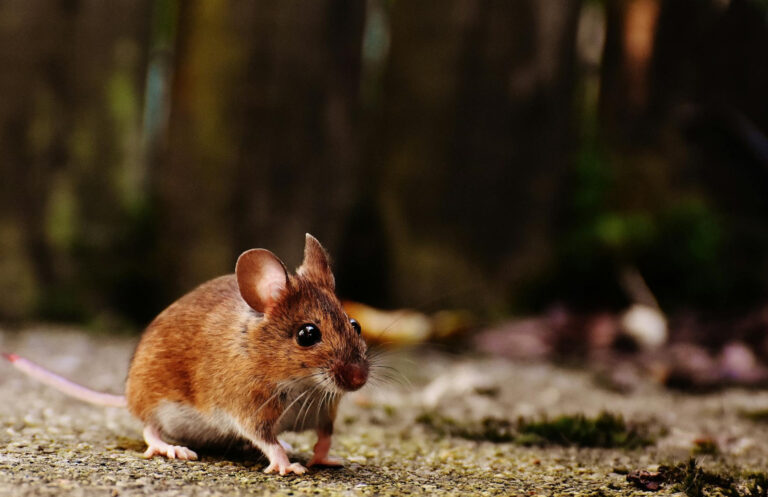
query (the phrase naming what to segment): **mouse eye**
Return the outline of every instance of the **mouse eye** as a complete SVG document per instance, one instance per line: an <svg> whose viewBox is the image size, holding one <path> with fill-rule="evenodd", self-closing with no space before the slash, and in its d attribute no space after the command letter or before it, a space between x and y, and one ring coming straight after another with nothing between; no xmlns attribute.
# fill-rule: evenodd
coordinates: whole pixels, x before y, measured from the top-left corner
<svg viewBox="0 0 768 497"><path fill-rule="evenodd" d="M351 325L358 335L362 334L361 333L361 326L358 321L354 319L350 319L350 323Z"/></svg>
<svg viewBox="0 0 768 497"><path fill-rule="evenodd" d="M315 325L311 324L304 324L299 329L296 336L296 340L299 345L303 347L309 347L321 341L321 333L319 329Z"/></svg>

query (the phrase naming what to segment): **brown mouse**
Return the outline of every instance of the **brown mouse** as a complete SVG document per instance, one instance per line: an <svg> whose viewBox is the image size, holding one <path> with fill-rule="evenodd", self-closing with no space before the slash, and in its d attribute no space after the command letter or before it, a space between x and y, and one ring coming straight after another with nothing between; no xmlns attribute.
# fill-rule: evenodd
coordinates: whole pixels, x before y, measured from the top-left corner
<svg viewBox="0 0 768 497"><path fill-rule="evenodd" d="M344 393L361 388L367 381L369 369L368 349L360 334L360 324L347 316L334 292L334 280L327 253L315 238L307 233L303 264L291 275L280 260L268 250L255 249L244 252L237 261L235 273L202 284L164 310L146 329L135 351L128 374L125 397L102 394L71 383L15 355L5 355L18 368L81 399L104 405L126 405L144 424L144 438L148 446L145 456L163 455L169 458L196 459L198 455L189 448L224 447L243 442L262 451L270 461L264 472L304 474L306 467L290 462L277 434L283 431L317 430L318 439L309 465L341 465L341 461L328 456L338 402Z"/></svg>

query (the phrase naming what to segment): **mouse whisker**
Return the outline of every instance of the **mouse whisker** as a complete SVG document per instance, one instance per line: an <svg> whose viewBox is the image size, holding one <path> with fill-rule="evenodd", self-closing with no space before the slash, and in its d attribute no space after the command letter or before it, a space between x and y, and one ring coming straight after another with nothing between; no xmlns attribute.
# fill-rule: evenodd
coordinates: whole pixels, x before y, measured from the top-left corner
<svg viewBox="0 0 768 497"><path fill-rule="evenodd" d="M314 423L316 427L320 425L321 414L323 414L325 410L326 406L325 401L325 396L326 392L323 392L320 397L317 407L315 411L315 421Z"/></svg>
<svg viewBox="0 0 768 497"><path fill-rule="evenodd" d="M404 386L412 387L413 386L411 382L402 372L391 366L380 364L373 364L371 367L371 375L375 377L381 377L391 379L399 383Z"/></svg>
<svg viewBox="0 0 768 497"><path fill-rule="evenodd" d="M305 411L304 412L300 426L304 427L307 417L313 406L318 397L317 395L313 395L310 399L309 403Z"/></svg>
<svg viewBox="0 0 768 497"><path fill-rule="evenodd" d="M334 404L336 400L336 394L330 390L329 389L325 391L324 404L324 411L328 411L330 407L330 406Z"/></svg>
<svg viewBox="0 0 768 497"><path fill-rule="evenodd" d="M290 408L303 397L308 393L308 391L304 391L297 396L283 411L275 424L279 424L282 419L285 415L285 414L289 412Z"/></svg>
<svg viewBox="0 0 768 497"><path fill-rule="evenodd" d="M370 383L375 386L389 386L404 387L409 390L413 390L413 386L408 379L401 375L397 376L387 372L373 371L369 380Z"/></svg>
<svg viewBox="0 0 768 497"><path fill-rule="evenodd" d="M412 387L411 381L402 375L397 375L385 372L379 372L378 376L382 379L391 381L399 385L407 387Z"/></svg>
<svg viewBox="0 0 768 497"><path fill-rule="evenodd" d="M393 379L381 377L379 376L369 378L368 384L372 386L396 386L398 385Z"/></svg>
<svg viewBox="0 0 768 497"><path fill-rule="evenodd" d="M318 398L318 405L315 411L315 424L319 424L320 418L321 413L327 409L328 403L329 394L332 393L329 387L332 385L332 380L327 374L320 383L320 394Z"/></svg>
<svg viewBox="0 0 768 497"><path fill-rule="evenodd" d="M272 400L276 397L283 393L286 389L278 387L274 393L259 405L254 412L255 415L257 413Z"/></svg>
<svg viewBox="0 0 768 497"><path fill-rule="evenodd" d="M384 344L379 344L372 346L367 349L366 353L369 359L370 359L382 356L392 355L396 352L391 349L385 347Z"/></svg>
<svg viewBox="0 0 768 497"><path fill-rule="evenodd" d="M402 356L394 351L386 351L369 358L369 360L372 364L385 365L391 362L392 357L397 357L397 360L409 364L407 365L416 366L417 364L414 360Z"/></svg>
<svg viewBox="0 0 768 497"><path fill-rule="evenodd" d="M395 369L385 368L372 368L372 375L384 376L392 378L405 385L411 385L410 380L404 375L400 372Z"/></svg>
<svg viewBox="0 0 768 497"><path fill-rule="evenodd" d="M301 407L296 415L293 420L293 430L295 431L301 427L301 426L298 422L300 418L302 413L307 406L307 404L313 396L314 392L318 389L318 385L316 385L310 389L307 390L303 393L307 394L301 406Z"/></svg>
<svg viewBox="0 0 768 497"><path fill-rule="evenodd" d="M335 398L335 392L330 389L331 383L330 378L326 377L323 383L325 387L323 395L322 404L323 407L327 407Z"/></svg>
<svg viewBox="0 0 768 497"><path fill-rule="evenodd" d="M323 390L320 395L316 411L315 412L315 425L319 427L320 421L320 416L325 410L327 406L326 402L327 400L327 396L328 390Z"/></svg>

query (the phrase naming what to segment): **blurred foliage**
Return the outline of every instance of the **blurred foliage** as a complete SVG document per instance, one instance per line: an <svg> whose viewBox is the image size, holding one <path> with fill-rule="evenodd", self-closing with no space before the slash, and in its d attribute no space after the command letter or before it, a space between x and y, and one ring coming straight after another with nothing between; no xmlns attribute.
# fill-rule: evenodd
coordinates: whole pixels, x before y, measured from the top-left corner
<svg viewBox="0 0 768 497"><path fill-rule="evenodd" d="M729 280L720 263L730 236L723 218L703 195L683 192L668 197L664 202L638 207L627 205L624 198L612 198L612 193L624 190L635 179L617 176L622 169L610 166L603 154L590 149L581 154L574 170L572 222L565 230L559 248L560 264L555 271L556 284L564 288L568 299L579 301L583 305L611 302L615 305L623 305L629 297L623 294L619 286L619 272L628 265L637 265L663 304L673 307L682 305L699 306L712 306L724 292L732 290L738 282Z"/></svg>
<svg viewBox="0 0 768 497"><path fill-rule="evenodd" d="M586 70L576 98L575 115L579 137L569 178L568 203L563 210L555 264L531 285L527 304L542 308L558 298L580 307L625 306L631 298L620 286L621 272L628 267L637 267L664 309L697 308L727 312L757 304L766 296L766 258L757 254L768 250L765 230L756 227L766 216L764 197L768 194L746 171L768 165L768 158L733 136L742 132L728 127L726 115L701 111L728 101L734 111L756 119L764 125L757 133L757 150L768 145L764 115L725 94L717 81L728 73L707 74L706 62L695 59L707 36L722 36L750 25L747 31L740 32L756 62L743 67L731 66L740 75L755 71L754 77L768 82L768 74L756 61L768 61L768 51L753 44L759 39L766 40L766 23L754 24L754 2L732 2L727 8L706 1L681 4L661 1L654 56L641 92L656 93L658 101L648 101L643 108L631 110L632 98L621 97L624 60L620 56L623 40L610 31L611 14L617 24L628 23L631 10L607 1L609 28L600 77L603 88L595 94L596 79ZM680 32L673 21L695 13L696 28ZM767 106L754 92L750 98L760 100L759 108ZM673 73L666 64L676 64Z"/></svg>
<svg viewBox="0 0 768 497"><path fill-rule="evenodd" d="M558 301L577 307L623 307L629 302L619 282L626 267L639 271L665 311L696 307L729 312L764 301L768 289L768 4L763 0L566 0L423 2L324 0L308 5L297 0L148 1L108 4L94 0L56 3L32 1L0 4L0 92L0 143L6 156L0 167L0 317L7 320L38 318L92 322L99 326L139 326L184 291L207 278L231 271L238 252L256 246L269 247L292 266L298 263L304 231L316 234L336 257L337 286L343 297L381 307L467 308L486 316L538 311Z"/></svg>

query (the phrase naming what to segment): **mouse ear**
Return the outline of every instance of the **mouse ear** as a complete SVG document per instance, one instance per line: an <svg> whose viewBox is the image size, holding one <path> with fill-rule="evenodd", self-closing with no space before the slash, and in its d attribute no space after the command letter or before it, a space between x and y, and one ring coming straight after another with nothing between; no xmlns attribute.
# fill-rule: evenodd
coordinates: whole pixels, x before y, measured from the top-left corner
<svg viewBox="0 0 768 497"><path fill-rule="evenodd" d="M241 254L237 261L235 270L238 285L241 295L248 305L258 312L264 312L274 304L287 287L288 283L288 275L284 264L270 251L263 249L252 249Z"/></svg>
<svg viewBox="0 0 768 497"><path fill-rule="evenodd" d="M297 274L309 280L333 290L335 286L335 280L332 273L328 254L317 239L307 232L306 237L303 263L297 270Z"/></svg>

